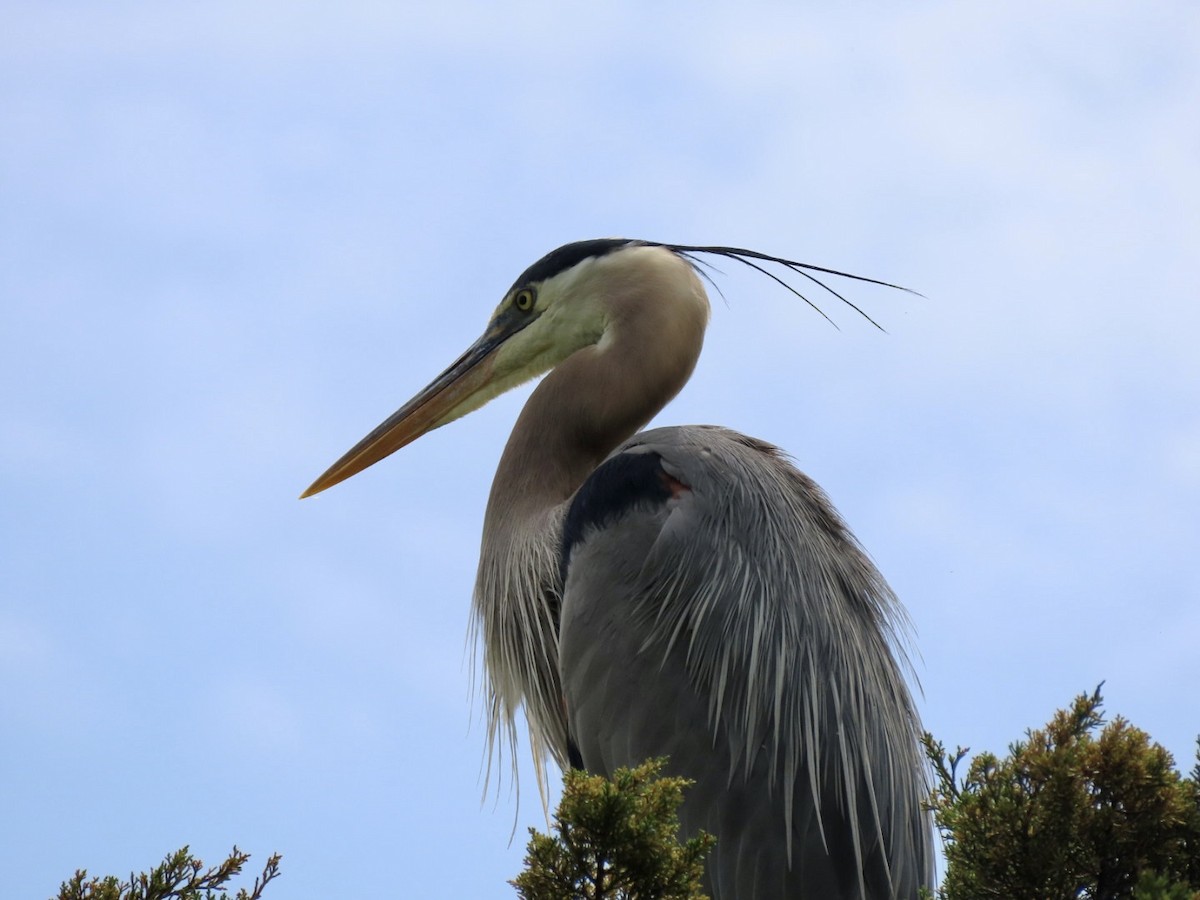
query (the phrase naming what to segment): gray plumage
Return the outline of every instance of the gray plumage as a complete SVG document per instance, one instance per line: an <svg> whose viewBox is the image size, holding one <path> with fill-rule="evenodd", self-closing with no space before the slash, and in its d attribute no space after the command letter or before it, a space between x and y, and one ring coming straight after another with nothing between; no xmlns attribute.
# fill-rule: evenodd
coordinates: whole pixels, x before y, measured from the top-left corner
<svg viewBox="0 0 1200 900"><path fill-rule="evenodd" d="M770 445L723 428L662 428L637 435L617 452L659 454L663 471L688 488L664 503L639 503L607 526L589 530L572 552L564 590L559 662L570 727L586 769L604 774L648 757L670 753L670 769L697 781L687 792L681 818L686 833L702 828L720 836L708 868L714 897L913 897L928 878L929 830L919 803L927 793L918 752L917 719L890 648L903 617L896 600L818 487Z"/></svg>
<svg viewBox="0 0 1200 900"><path fill-rule="evenodd" d="M918 751L919 721L901 672L898 639L906 621L900 605L823 494L773 446L728 430L704 426L658 429L633 436L685 384L698 358L710 308L694 266L696 253L716 253L757 267L773 258L748 251L604 240L565 245L529 268L509 290L484 334L456 363L348 453L305 493L319 492L530 377L550 370L527 401L502 455L485 516L474 609L483 657L490 743L516 747L514 715L523 704L540 781L544 757L604 774L665 754L671 770L694 780L680 813L684 833L705 829L719 838L706 870L713 900L791 898L912 898L932 877L925 774ZM775 259L809 278L813 267Z"/></svg>

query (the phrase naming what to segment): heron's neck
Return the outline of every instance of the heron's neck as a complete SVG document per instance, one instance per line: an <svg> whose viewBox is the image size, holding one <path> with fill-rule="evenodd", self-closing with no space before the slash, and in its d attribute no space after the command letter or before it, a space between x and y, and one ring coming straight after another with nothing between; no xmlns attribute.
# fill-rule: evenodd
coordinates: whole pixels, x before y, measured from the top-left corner
<svg viewBox="0 0 1200 900"><path fill-rule="evenodd" d="M490 531L518 528L521 521L538 518L566 503L583 482L616 447L649 422L681 390L693 370L701 348L708 310L706 300L702 312L690 309L691 315L682 315L667 304L639 308L634 315L615 321L603 341L578 351L554 368L539 384L524 407L503 452L492 487L485 523L485 544Z"/></svg>
<svg viewBox="0 0 1200 900"><path fill-rule="evenodd" d="M494 734L504 731L515 741L514 718L517 706L524 702L535 761L548 751L562 765L567 765L567 730L558 678L558 602L561 595L559 552L562 517L569 499L610 452L645 424L679 391L693 370L701 348L708 312L708 299L689 268L684 279L662 279L663 265L636 282L644 287L641 297L626 285L626 295L606 298L607 327L601 340L568 356L541 381L524 407L502 454L487 506L474 603L475 617L482 639L489 727ZM673 255L666 261L687 267Z"/></svg>

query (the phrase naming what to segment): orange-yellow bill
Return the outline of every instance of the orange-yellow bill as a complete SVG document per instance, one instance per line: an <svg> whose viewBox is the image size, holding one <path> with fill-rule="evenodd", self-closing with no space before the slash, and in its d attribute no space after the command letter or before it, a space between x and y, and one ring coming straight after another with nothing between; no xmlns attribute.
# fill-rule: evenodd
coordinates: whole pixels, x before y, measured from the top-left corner
<svg viewBox="0 0 1200 900"><path fill-rule="evenodd" d="M496 351L505 337L490 329L488 333L478 340L457 360L415 396L384 421L339 459L301 494L301 499L314 495L348 478L381 460L425 434L456 417L455 412L491 380Z"/></svg>

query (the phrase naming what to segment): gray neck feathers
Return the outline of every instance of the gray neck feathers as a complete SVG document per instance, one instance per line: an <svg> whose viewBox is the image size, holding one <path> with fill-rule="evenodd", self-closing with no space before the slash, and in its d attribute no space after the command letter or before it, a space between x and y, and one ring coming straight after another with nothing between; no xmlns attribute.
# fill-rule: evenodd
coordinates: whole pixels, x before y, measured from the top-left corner
<svg viewBox="0 0 1200 900"><path fill-rule="evenodd" d="M606 299L610 325L599 342L569 355L542 380L524 407L502 455L487 506L475 593L473 631L479 635L483 654L483 684L491 751L516 748L515 712L524 702L539 785L544 791L544 760L548 754L562 767L567 766L567 732L558 672L558 623L561 594L558 560L562 523L569 500L588 476L618 445L647 423L684 386L698 359L708 315L708 297L686 263L671 255L686 272L685 277L632 279ZM515 751L509 761L515 778Z"/></svg>

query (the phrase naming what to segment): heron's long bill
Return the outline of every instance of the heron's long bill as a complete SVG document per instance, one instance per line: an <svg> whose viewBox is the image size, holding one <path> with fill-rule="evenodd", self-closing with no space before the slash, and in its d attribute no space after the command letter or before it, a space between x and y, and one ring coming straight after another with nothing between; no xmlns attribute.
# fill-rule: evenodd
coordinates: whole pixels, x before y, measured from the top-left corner
<svg viewBox="0 0 1200 900"><path fill-rule="evenodd" d="M462 409L474 395L491 380L496 351L503 341L503 336L489 331L425 388L384 421L333 464L300 495L301 499L314 495L354 475L381 460L432 430L469 411L473 406Z"/></svg>

